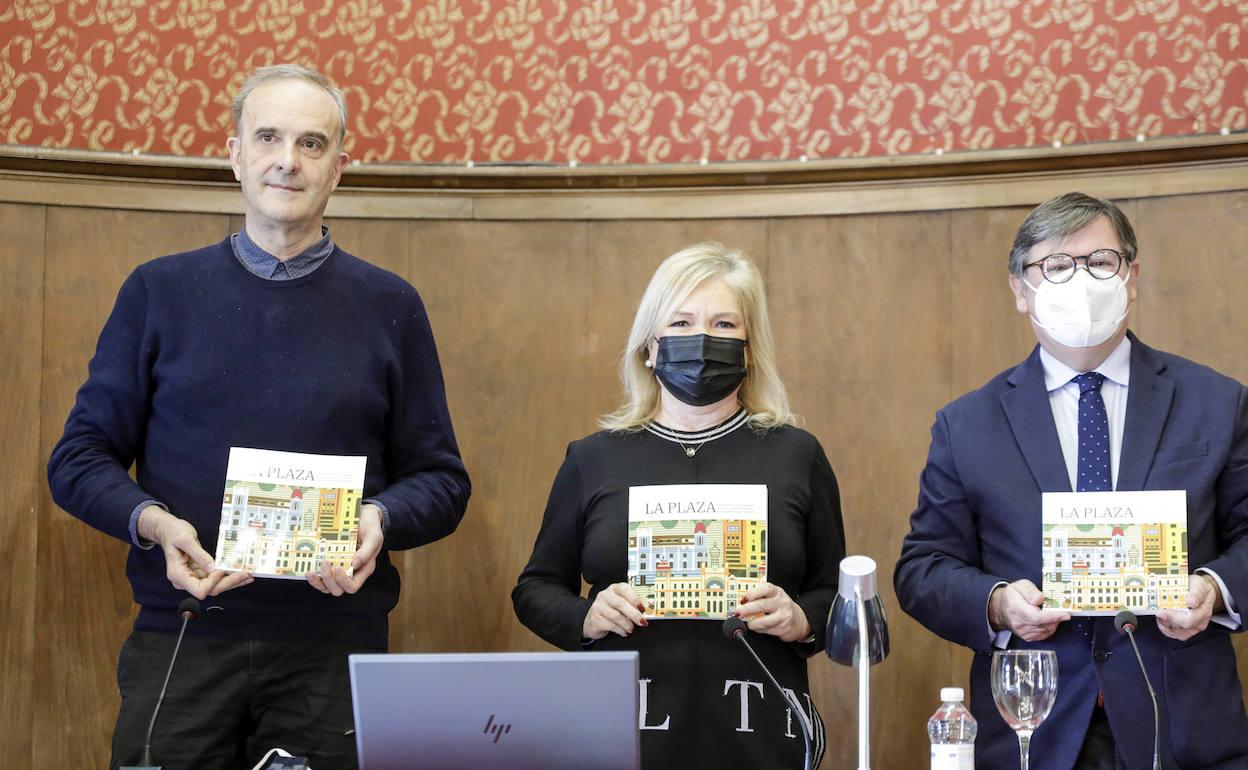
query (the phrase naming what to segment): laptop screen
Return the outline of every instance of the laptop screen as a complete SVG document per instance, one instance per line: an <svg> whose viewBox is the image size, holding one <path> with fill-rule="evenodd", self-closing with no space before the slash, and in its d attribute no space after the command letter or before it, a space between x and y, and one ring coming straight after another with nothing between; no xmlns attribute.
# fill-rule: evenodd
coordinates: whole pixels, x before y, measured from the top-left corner
<svg viewBox="0 0 1248 770"><path fill-rule="evenodd" d="M351 655L349 661L360 770L481 770L492 768L515 770L637 770L639 765L638 692L639 665L637 652L425 654Z"/></svg>

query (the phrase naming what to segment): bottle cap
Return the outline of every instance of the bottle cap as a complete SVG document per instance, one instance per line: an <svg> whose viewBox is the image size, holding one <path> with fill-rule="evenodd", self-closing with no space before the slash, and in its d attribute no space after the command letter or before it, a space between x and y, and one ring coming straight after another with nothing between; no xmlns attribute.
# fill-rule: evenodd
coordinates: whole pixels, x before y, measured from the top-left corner
<svg viewBox="0 0 1248 770"><path fill-rule="evenodd" d="M942 702L962 702L964 698L964 690L960 687L946 687L941 689L940 694L940 698Z"/></svg>

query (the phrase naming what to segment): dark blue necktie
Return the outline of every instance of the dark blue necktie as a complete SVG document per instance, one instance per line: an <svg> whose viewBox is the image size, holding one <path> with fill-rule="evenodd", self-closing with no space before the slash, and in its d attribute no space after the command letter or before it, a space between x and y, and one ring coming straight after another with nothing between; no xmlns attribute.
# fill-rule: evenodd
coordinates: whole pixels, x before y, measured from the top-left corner
<svg viewBox="0 0 1248 770"><path fill-rule="evenodd" d="M1072 378L1080 389L1078 420L1078 451L1076 492L1112 491L1109 434L1107 413L1100 389L1105 379L1105 375L1095 372L1087 372Z"/></svg>

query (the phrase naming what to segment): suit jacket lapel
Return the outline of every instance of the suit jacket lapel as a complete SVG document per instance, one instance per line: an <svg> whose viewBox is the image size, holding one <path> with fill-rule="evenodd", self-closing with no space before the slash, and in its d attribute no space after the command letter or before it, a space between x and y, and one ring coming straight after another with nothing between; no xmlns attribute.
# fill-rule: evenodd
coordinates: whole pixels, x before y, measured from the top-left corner
<svg viewBox="0 0 1248 770"><path fill-rule="evenodd" d="M1048 396L1038 345L1029 357L1010 374L1006 381L1014 387L1001 396L1001 402L1015 438L1034 478L1042 492L1072 491Z"/></svg>
<svg viewBox="0 0 1248 770"><path fill-rule="evenodd" d="M1174 387L1173 381L1161 376L1166 364L1155 352L1129 333L1131 341L1131 374L1116 489L1122 490L1142 490L1152 464L1171 405Z"/></svg>

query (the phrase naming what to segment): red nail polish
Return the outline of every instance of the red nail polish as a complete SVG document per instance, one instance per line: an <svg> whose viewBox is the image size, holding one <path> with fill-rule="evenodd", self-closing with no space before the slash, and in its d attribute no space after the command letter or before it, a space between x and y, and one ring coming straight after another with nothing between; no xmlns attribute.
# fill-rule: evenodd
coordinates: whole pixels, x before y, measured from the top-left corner
<svg viewBox="0 0 1248 770"><path fill-rule="evenodd" d="M642 627L648 627L648 621L644 617L639 620L638 625Z"/></svg>
<svg viewBox="0 0 1248 770"><path fill-rule="evenodd" d="M644 613L646 610L646 608L644 604L639 602L636 606L638 610L639 611Z"/></svg>
<svg viewBox="0 0 1248 770"><path fill-rule="evenodd" d="M742 596L739 599L739 604L743 604L747 602L747 601L746 597Z"/></svg>

